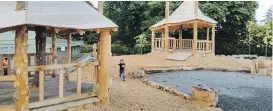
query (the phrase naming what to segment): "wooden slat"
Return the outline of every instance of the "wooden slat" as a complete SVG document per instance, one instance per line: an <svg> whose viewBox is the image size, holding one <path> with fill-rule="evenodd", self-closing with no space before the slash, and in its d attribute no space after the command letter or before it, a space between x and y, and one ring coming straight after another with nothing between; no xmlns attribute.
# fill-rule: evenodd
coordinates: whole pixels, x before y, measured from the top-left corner
<svg viewBox="0 0 273 111"><path fill-rule="evenodd" d="M81 67L78 67L77 72L77 95L80 95L81 93Z"/></svg>
<svg viewBox="0 0 273 111"><path fill-rule="evenodd" d="M15 111L16 109L16 107L14 106L0 106L0 111Z"/></svg>
<svg viewBox="0 0 273 111"><path fill-rule="evenodd" d="M97 75L98 73L98 66L94 66L95 71L94 69L93 80L93 88L92 92L96 93L97 91L97 85L98 79L99 79Z"/></svg>
<svg viewBox="0 0 273 111"><path fill-rule="evenodd" d="M28 66L31 66L31 56L28 56Z"/></svg>
<svg viewBox="0 0 273 111"><path fill-rule="evenodd" d="M29 104L29 108L31 109L40 107L44 106L55 105L53 104L58 104L66 102L78 100L86 98L88 98L96 96L94 93L87 93L83 94L74 96L70 96L62 98L57 98L46 100L41 101L32 103Z"/></svg>
<svg viewBox="0 0 273 111"><path fill-rule="evenodd" d="M12 75L10 76L0 76L0 81L15 81L16 77L17 76Z"/></svg>
<svg viewBox="0 0 273 111"><path fill-rule="evenodd" d="M82 67L90 64L97 65L98 65L98 62L88 62L84 63L78 63L64 64L56 64L48 65L34 66L28 67L28 70L31 71L46 70L58 69L62 69L70 67Z"/></svg>
<svg viewBox="0 0 273 111"><path fill-rule="evenodd" d="M45 71L44 70L40 70L39 73L39 99L40 101L44 100L44 73Z"/></svg>
<svg viewBox="0 0 273 111"><path fill-rule="evenodd" d="M64 94L64 82L63 84L64 78L64 73L63 69L60 69L59 83L59 97L62 98Z"/></svg>
<svg viewBox="0 0 273 111"><path fill-rule="evenodd" d="M3 65L3 55L0 55L0 72L3 76L4 75L4 71L3 68L4 70Z"/></svg>
<svg viewBox="0 0 273 111"><path fill-rule="evenodd" d="M11 56L9 55L7 55L8 64L7 75L10 75L11 73L11 67L10 62Z"/></svg>

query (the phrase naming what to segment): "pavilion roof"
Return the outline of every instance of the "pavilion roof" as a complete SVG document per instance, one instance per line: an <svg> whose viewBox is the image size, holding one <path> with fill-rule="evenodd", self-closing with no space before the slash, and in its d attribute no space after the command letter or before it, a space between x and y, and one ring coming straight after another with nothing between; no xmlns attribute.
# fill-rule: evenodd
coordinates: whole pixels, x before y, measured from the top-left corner
<svg viewBox="0 0 273 111"><path fill-rule="evenodd" d="M25 10L19 11L15 11L16 7L16 1L1 1L0 4L0 29L3 29L17 26L26 24L28 25L39 26L54 27L63 28L88 30L104 28L117 28L118 26L113 22L104 16L85 2L83 1L68 1L70 2L64 1L28 1Z"/></svg>
<svg viewBox="0 0 273 111"><path fill-rule="evenodd" d="M195 16L195 6L194 1L184 1L169 17L167 21L165 20L167 19L164 19L157 23L152 26L151 27L151 28L155 28L166 24L179 23L181 23L194 20L199 20L209 23L214 24L218 23L216 21L207 16L203 14L199 8L198 9L198 14L199 15Z"/></svg>

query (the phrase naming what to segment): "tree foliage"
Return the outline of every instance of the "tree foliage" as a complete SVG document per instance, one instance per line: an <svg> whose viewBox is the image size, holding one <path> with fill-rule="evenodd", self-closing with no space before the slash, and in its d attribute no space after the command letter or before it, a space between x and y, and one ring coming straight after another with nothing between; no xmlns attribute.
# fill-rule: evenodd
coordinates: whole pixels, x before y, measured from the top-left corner
<svg viewBox="0 0 273 111"><path fill-rule="evenodd" d="M136 48L140 48L140 52L142 55L143 49L143 48L147 47L149 44L149 42L148 42L145 34L141 34L135 37L136 42L135 46Z"/></svg>

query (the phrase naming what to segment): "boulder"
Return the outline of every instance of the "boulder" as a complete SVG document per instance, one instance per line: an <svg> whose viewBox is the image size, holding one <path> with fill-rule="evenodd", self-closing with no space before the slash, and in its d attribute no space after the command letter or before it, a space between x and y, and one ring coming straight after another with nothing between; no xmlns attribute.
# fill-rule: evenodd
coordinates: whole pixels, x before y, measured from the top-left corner
<svg viewBox="0 0 273 111"><path fill-rule="evenodd" d="M139 70L135 71L132 75L132 78L142 78L146 76L146 72L143 70Z"/></svg>

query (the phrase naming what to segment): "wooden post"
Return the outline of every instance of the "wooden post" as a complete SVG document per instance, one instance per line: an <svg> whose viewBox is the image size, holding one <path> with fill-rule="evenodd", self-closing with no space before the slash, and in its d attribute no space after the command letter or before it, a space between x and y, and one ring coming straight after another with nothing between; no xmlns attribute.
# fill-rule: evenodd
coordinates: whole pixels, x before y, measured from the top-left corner
<svg viewBox="0 0 273 111"><path fill-rule="evenodd" d="M63 69L60 69L60 70L59 74L60 72L59 80L59 97L62 98L64 94L63 89L64 91L64 82L63 84L64 80L63 82L64 78L64 73Z"/></svg>
<svg viewBox="0 0 273 111"><path fill-rule="evenodd" d="M4 75L4 71L3 68L4 70L3 63L3 55L0 55L0 71L1 75Z"/></svg>
<svg viewBox="0 0 273 111"><path fill-rule="evenodd" d="M14 85L16 89L16 98L15 96L16 111L25 111L29 110L29 105L28 107L29 101L29 96L28 77L28 72L27 49L28 31L27 26L19 26L21 27L17 27L15 39L15 50L14 63L16 79Z"/></svg>
<svg viewBox="0 0 273 111"><path fill-rule="evenodd" d="M179 32L179 49L182 49L182 29L180 29Z"/></svg>
<svg viewBox="0 0 273 111"><path fill-rule="evenodd" d="M169 39L168 41L169 35L169 27L167 25L165 28L165 52L168 52L169 48Z"/></svg>
<svg viewBox="0 0 273 111"><path fill-rule="evenodd" d="M153 29L152 31L152 35L151 40L152 38L151 43L151 52L155 51L154 50L155 45L154 47L155 44L154 43L155 35Z"/></svg>
<svg viewBox="0 0 273 111"><path fill-rule="evenodd" d="M213 25L212 28L212 41L211 39L212 43L212 54L215 55L215 25Z"/></svg>
<svg viewBox="0 0 273 111"><path fill-rule="evenodd" d="M77 72L77 95L81 95L81 67L78 67Z"/></svg>
<svg viewBox="0 0 273 111"><path fill-rule="evenodd" d="M7 75L10 75L11 73L11 65L10 63L11 59L10 61L11 58L9 53L7 56L8 64Z"/></svg>
<svg viewBox="0 0 273 111"><path fill-rule="evenodd" d="M169 15L169 1L166 1L165 8L165 20L168 21Z"/></svg>
<svg viewBox="0 0 273 111"><path fill-rule="evenodd" d="M165 47L165 32L163 30L161 37L162 37L161 40L160 44L162 49Z"/></svg>
<svg viewBox="0 0 273 111"><path fill-rule="evenodd" d="M206 51L209 51L209 44L210 46L209 41L209 27L207 28L207 32L206 41L207 39L206 44Z"/></svg>
<svg viewBox="0 0 273 111"><path fill-rule="evenodd" d="M67 64L70 64L71 62L71 33L68 33L67 36ZM65 79L68 80L69 72L70 72L70 68L67 68L66 72Z"/></svg>
<svg viewBox="0 0 273 111"><path fill-rule="evenodd" d="M99 55L99 66L98 70L99 74L99 88L98 97L101 101L102 104L109 104L109 71L109 67L111 47L111 39L110 30L108 31L101 31L100 34L100 44L99 48L104 50L100 50Z"/></svg>
<svg viewBox="0 0 273 111"><path fill-rule="evenodd" d="M193 55L196 56L197 50L197 40L198 32L197 34L198 30L198 28L197 30L198 26L197 22L194 22L194 26L193 39Z"/></svg>
<svg viewBox="0 0 273 111"><path fill-rule="evenodd" d="M44 100L44 75L46 74L43 74L47 71L41 70L39 72L39 99L40 101Z"/></svg>
<svg viewBox="0 0 273 111"><path fill-rule="evenodd" d="M94 58L97 58L97 44L95 42L92 46L93 50L93 53L92 54Z"/></svg>
<svg viewBox="0 0 273 111"><path fill-rule="evenodd" d="M51 49L52 55L52 64L57 64L57 60L56 49L56 32L53 30L51 34L53 35L51 35L52 39L52 45ZM55 78L56 76L57 70L55 69L53 69L52 77Z"/></svg>

